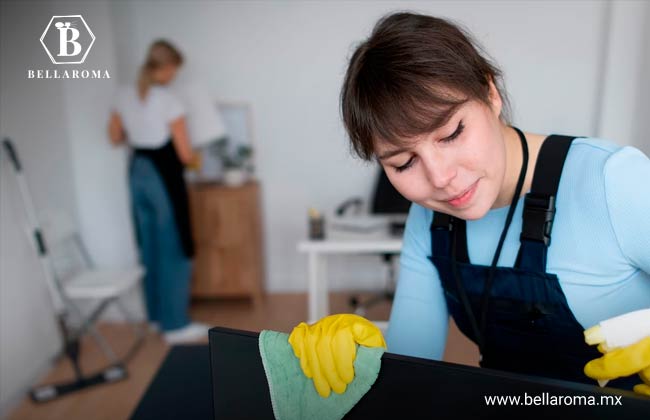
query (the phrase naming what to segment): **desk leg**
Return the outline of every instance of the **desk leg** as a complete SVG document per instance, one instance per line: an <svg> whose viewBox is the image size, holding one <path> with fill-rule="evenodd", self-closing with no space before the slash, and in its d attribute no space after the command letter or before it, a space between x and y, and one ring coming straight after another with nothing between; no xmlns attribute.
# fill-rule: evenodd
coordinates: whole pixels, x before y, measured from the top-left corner
<svg viewBox="0 0 650 420"><path fill-rule="evenodd" d="M312 323L329 314L329 301L327 280L324 256L320 256L317 252L311 252L308 257L309 273L308 308L308 323Z"/></svg>
<svg viewBox="0 0 650 420"><path fill-rule="evenodd" d="M323 254L319 257L317 261L318 265L318 289L318 305L317 320L330 314L329 307L329 292L328 279L326 267L326 262L327 256Z"/></svg>

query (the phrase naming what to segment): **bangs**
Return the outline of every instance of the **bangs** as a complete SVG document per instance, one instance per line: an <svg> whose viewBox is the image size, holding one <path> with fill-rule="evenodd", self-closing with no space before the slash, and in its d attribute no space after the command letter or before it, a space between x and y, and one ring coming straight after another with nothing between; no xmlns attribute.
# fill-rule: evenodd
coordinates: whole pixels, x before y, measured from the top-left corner
<svg viewBox="0 0 650 420"><path fill-rule="evenodd" d="M349 137L352 151L362 159L372 160L377 142L384 142L401 147L415 137L435 131L447 123L461 105L474 100L490 105L490 88L493 81L502 101L500 120L507 121L509 106L505 91L501 85L501 72L487 57L481 54L481 49L461 27L443 19L410 13L394 13L379 20L370 37L356 48L350 60L340 97L343 121Z"/></svg>
<svg viewBox="0 0 650 420"><path fill-rule="evenodd" d="M414 96L394 95L387 95L375 102L375 109L369 109L368 113L372 116L371 126L374 130L370 133L373 146L378 142L384 142L401 147L406 145L410 139L420 135L430 133L444 126L462 105L466 103L468 99L453 95L436 92L432 89L420 88ZM374 155L374 149L369 155Z"/></svg>
<svg viewBox="0 0 650 420"><path fill-rule="evenodd" d="M352 146L357 154L366 160L373 159L375 146L378 142L385 142L402 148L413 137L434 131L445 125L459 108L469 100L468 96L456 93L449 89L444 90L439 88L450 83L431 82L427 87L406 79L396 82L395 78L385 77L376 73L377 78L361 77L356 97L360 101L351 107L356 111L349 115L356 120L348 126L357 128L349 133L352 138ZM393 83L385 82L392 79Z"/></svg>

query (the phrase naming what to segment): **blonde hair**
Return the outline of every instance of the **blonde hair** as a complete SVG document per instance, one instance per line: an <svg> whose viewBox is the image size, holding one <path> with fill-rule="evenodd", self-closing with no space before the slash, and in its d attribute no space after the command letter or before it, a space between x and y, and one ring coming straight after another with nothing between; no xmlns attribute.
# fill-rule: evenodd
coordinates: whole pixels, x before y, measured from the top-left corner
<svg viewBox="0 0 650 420"><path fill-rule="evenodd" d="M182 65L183 61L183 57L179 50L166 40L160 39L153 42L149 47L146 59L140 70L138 82L138 88L141 99L145 97L150 87L154 82L152 75L154 71L166 65L171 64L178 66Z"/></svg>

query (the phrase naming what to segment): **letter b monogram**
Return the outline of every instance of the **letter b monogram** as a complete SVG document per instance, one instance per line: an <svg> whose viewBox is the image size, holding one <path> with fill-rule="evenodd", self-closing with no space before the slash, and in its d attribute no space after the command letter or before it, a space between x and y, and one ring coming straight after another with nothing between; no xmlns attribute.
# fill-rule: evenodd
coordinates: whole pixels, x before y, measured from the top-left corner
<svg viewBox="0 0 650 420"><path fill-rule="evenodd" d="M67 16L53 16L41 36L40 40L48 56L54 64L80 64L84 62L96 38L88 25L81 15L69 15Z"/></svg>
<svg viewBox="0 0 650 420"><path fill-rule="evenodd" d="M59 31L59 51L58 56L74 56L78 55L82 51L82 47L80 43L76 41L80 35L80 31L73 27L70 27L71 23L69 22L56 22L55 26ZM74 49L73 49L72 53L68 53L68 44L72 44Z"/></svg>

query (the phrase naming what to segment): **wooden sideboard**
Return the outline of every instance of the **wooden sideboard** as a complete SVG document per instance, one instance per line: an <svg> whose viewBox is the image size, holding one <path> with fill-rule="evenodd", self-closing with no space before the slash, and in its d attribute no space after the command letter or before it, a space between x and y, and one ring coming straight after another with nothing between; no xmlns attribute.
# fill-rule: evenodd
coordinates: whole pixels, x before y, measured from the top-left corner
<svg viewBox="0 0 650 420"><path fill-rule="evenodd" d="M259 184L255 181L251 181L240 187L229 187L215 183L189 183L188 188L193 235L196 251L192 282L192 296L201 298L216 297L251 297L256 304L263 298L264 269L262 225Z"/></svg>

